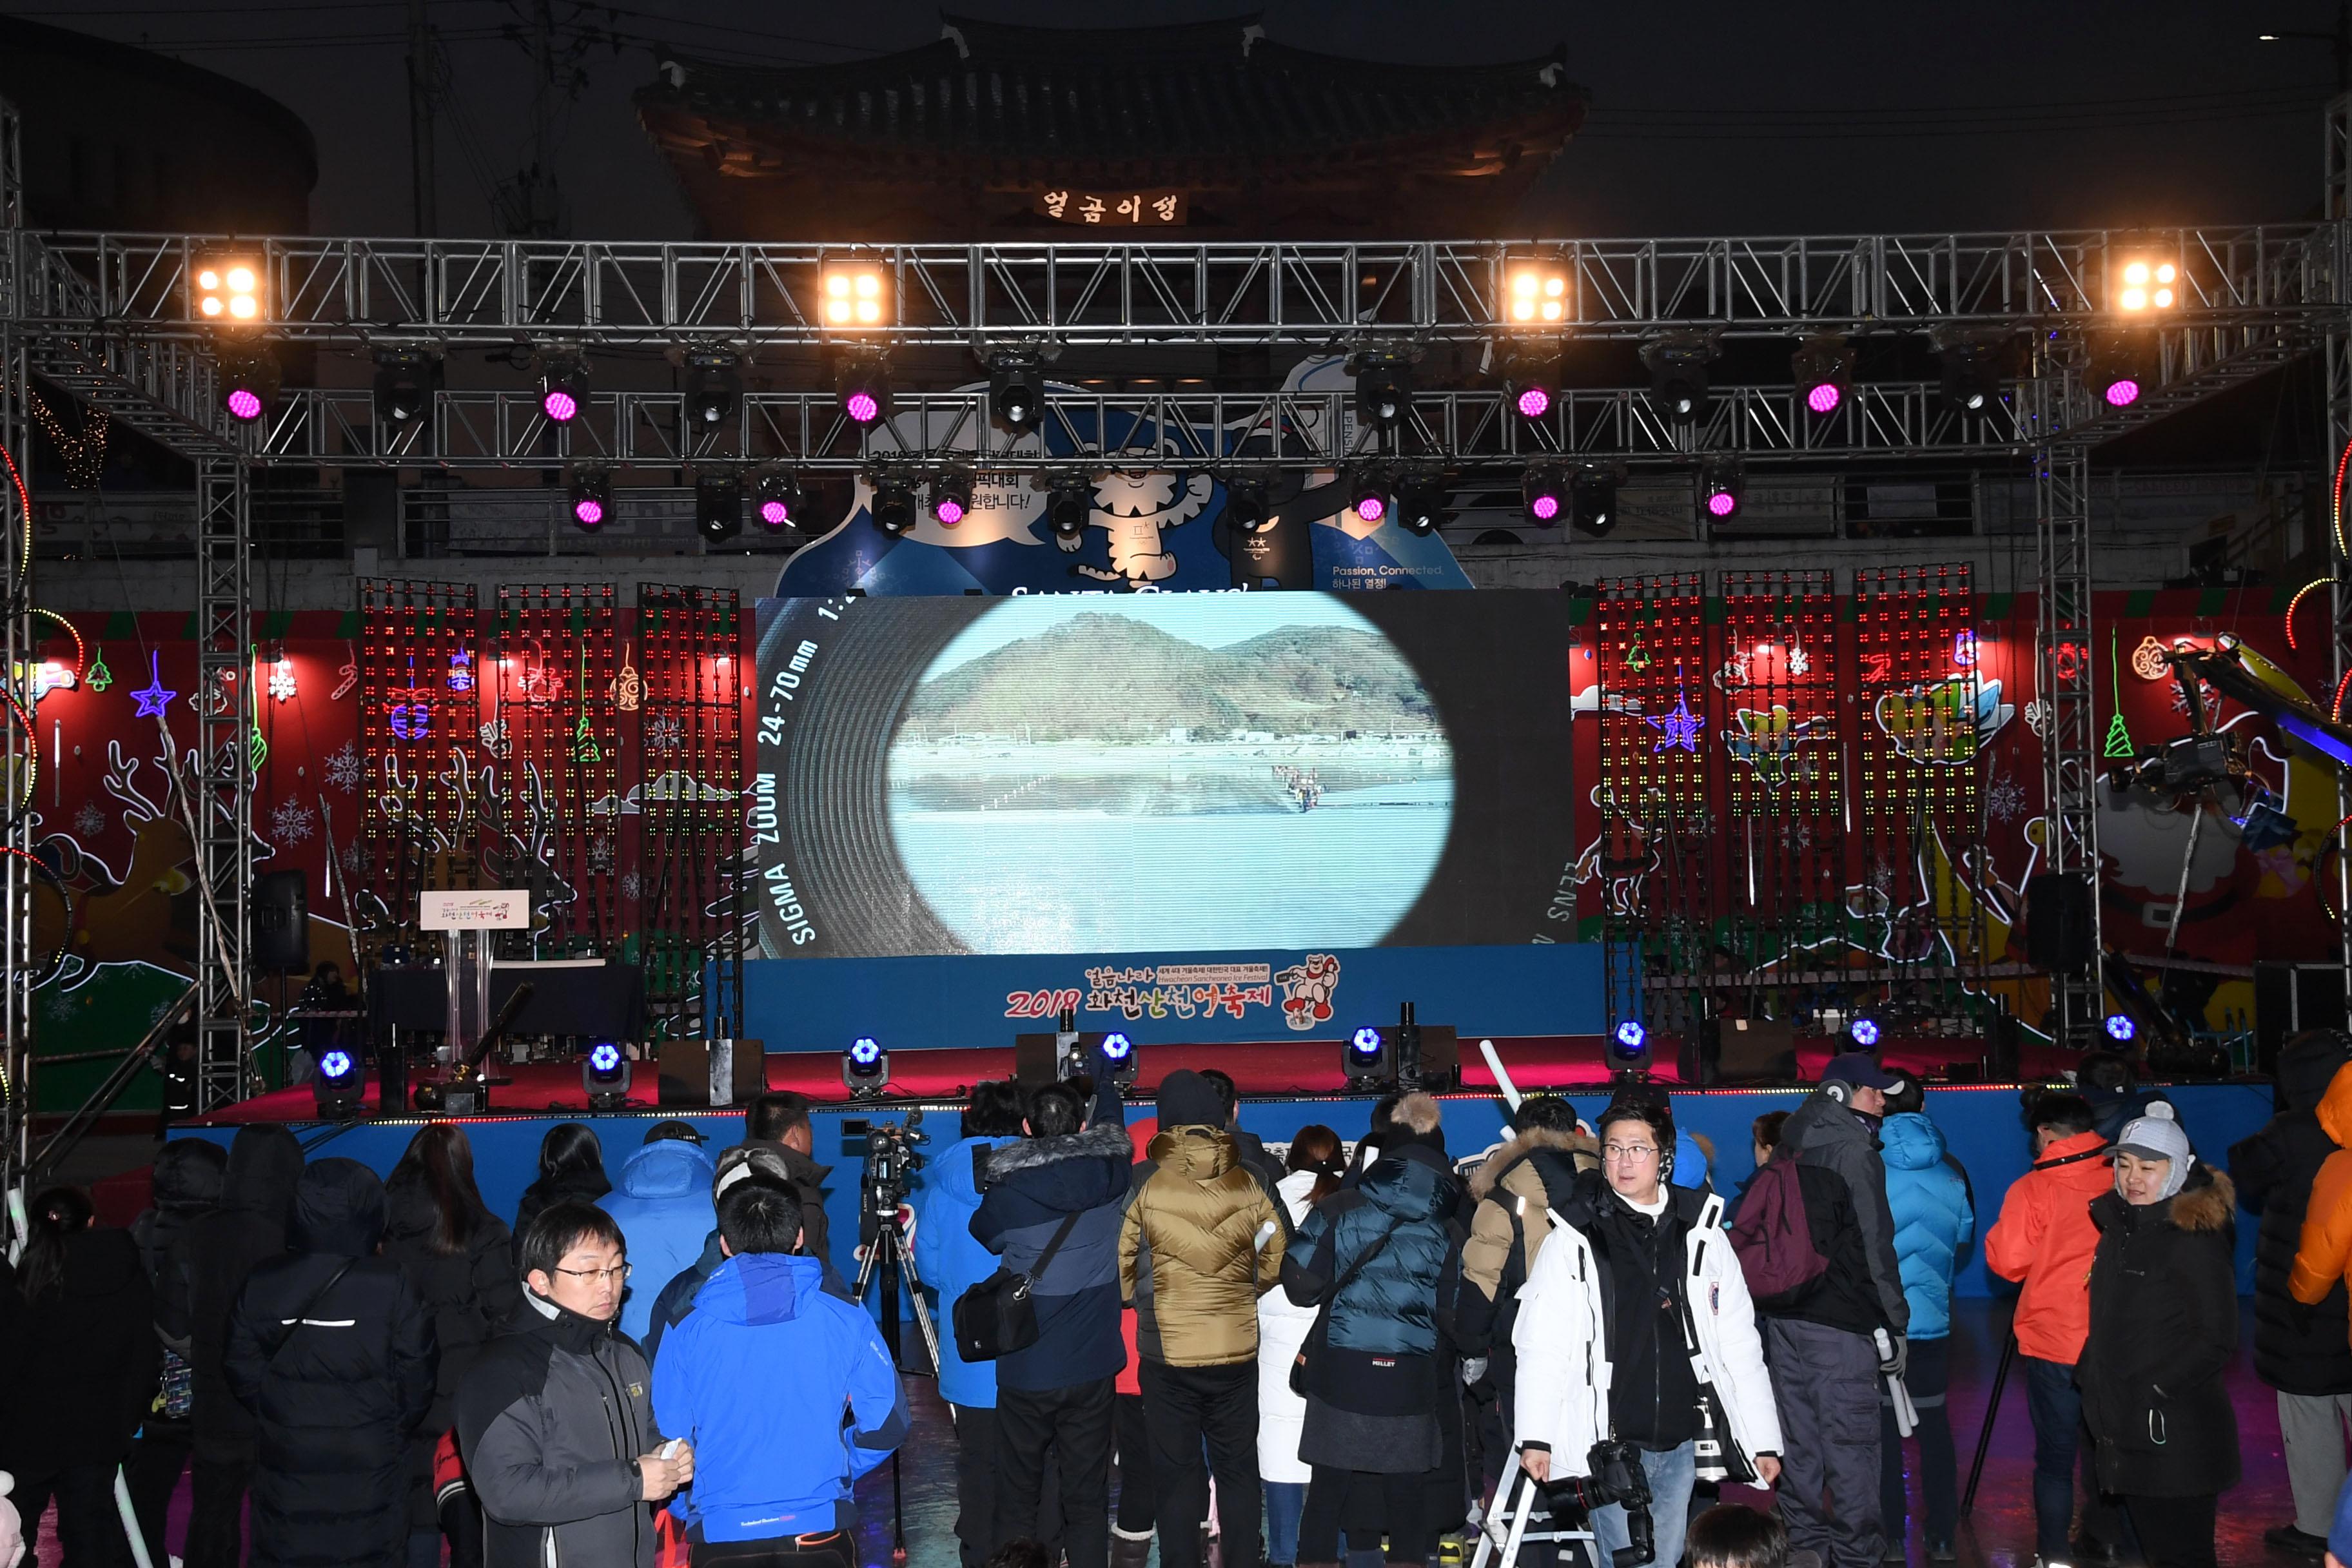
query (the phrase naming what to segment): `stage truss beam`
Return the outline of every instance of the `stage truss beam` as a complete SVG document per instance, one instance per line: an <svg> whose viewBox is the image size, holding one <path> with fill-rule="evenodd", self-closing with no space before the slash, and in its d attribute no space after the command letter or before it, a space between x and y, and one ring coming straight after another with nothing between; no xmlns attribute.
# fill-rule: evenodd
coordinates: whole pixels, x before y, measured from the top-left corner
<svg viewBox="0 0 2352 1568"><path fill-rule="evenodd" d="M2093 1043L2102 1012L2096 797L2099 781L2087 451L2073 442L2053 442L2037 450L2034 465L2037 505L2037 644L2045 797L2042 866L2046 872L2082 876L2090 881L2088 964L2078 970L2053 970L2048 1032L2057 1045L2086 1049ZM2053 354L2046 353L2034 390L2045 408L2079 395L2075 375Z"/></svg>
<svg viewBox="0 0 2352 1568"><path fill-rule="evenodd" d="M251 810L260 732L255 720L249 604L250 490L247 467L234 458L204 463L198 476L198 623L195 752L189 769L199 871L198 1009L198 1110L205 1112L246 1098L258 1086L250 1058L252 973L247 961L253 871Z"/></svg>
<svg viewBox="0 0 2352 1568"><path fill-rule="evenodd" d="M19 788L30 796L30 770L37 765L37 735L28 727L34 706L31 677L38 638L31 617L34 522L16 484L0 472L0 688L27 724L0 718L0 779L7 780L5 833L0 833L0 1196L16 1192L29 1168L34 1036L32 997L37 971L33 921L34 868L29 800L15 798ZM0 444L20 466L29 462L29 385L24 338L12 324L18 283L10 259L0 255ZM14 107L0 98L0 246L12 257L23 219L19 120ZM13 1235L13 1220L0 1215L0 1236Z"/></svg>

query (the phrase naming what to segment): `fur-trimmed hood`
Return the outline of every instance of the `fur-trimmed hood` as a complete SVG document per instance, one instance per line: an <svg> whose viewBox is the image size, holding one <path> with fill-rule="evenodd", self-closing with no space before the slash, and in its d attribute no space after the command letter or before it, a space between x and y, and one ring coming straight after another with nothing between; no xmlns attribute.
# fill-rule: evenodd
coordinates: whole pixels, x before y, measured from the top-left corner
<svg viewBox="0 0 2352 1568"><path fill-rule="evenodd" d="M1124 1167L1131 1162L1131 1144L1127 1129L1119 1123L1103 1122L1075 1134L1022 1138L989 1151L983 1163L990 1183L1020 1171L1042 1168L1061 1162L1082 1159L1113 1159Z"/></svg>
<svg viewBox="0 0 2352 1568"><path fill-rule="evenodd" d="M2199 1183L2194 1173L2183 1190L2169 1200L2171 1224L2187 1233L2220 1231L2232 1224L2235 1201L2235 1188L2228 1174L2200 1162L2197 1168L2210 1179Z"/></svg>
<svg viewBox="0 0 2352 1568"><path fill-rule="evenodd" d="M1469 1179L1469 1190L1473 1198L1480 1201L1494 1194L1507 1172L1539 1150L1551 1150L1597 1162L1598 1142L1588 1133L1538 1129L1520 1133L1495 1149Z"/></svg>

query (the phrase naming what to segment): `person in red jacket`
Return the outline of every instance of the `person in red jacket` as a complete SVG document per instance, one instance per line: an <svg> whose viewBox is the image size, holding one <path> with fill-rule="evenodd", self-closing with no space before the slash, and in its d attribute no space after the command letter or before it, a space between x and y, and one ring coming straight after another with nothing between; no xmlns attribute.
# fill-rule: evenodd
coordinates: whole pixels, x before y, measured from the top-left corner
<svg viewBox="0 0 2352 1568"><path fill-rule="evenodd" d="M2012 1321L2035 1434L2034 1500L2038 1562L2045 1568L2113 1557L2118 1533L2088 1474L2093 1449L2084 1439L2082 1399L2074 1378L2089 1327L2088 1276L2099 1237L2089 1204L2113 1185L2107 1142L2095 1131L2095 1110L2082 1096L2062 1092L2039 1095L2027 1114L2036 1158L2030 1171L2011 1184L1984 1243L1986 1266L1998 1276L2023 1284ZM2069 1544L2078 1454L2086 1473L2083 1549Z"/></svg>

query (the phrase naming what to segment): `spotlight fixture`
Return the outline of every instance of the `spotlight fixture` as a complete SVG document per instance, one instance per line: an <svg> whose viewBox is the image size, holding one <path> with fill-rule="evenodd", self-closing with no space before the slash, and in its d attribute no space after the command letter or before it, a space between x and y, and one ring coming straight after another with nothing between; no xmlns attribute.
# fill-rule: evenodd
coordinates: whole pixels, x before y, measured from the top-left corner
<svg viewBox="0 0 2352 1568"><path fill-rule="evenodd" d="M248 255L221 255L200 256L192 267L190 297L193 312L201 324L231 330L257 328L265 319L262 286L263 269L259 259Z"/></svg>
<svg viewBox="0 0 2352 1568"><path fill-rule="evenodd" d="M990 407L995 420L1015 435L1028 431L1038 424L1045 400L1045 390L1039 358L1034 353L1009 350L997 352L990 360Z"/></svg>
<svg viewBox="0 0 2352 1568"><path fill-rule="evenodd" d="M1507 264L1504 317L1510 325L1559 326L1566 321L1568 301L1568 277L1564 268L1555 263L1522 262Z"/></svg>
<svg viewBox="0 0 2352 1568"><path fill-rule="evenodd" d="M772 531L779 531L802 521L806 504L805 494L798 479L789 470L766 472L759 477L756 486L757 513L761 523Z"/></svg>
<svg viewBox="0 0 2352 1568"><path fill-rule="evenodd" d="M1947 408L1960 414L1978 414L1989 411L1999 397L2002 354L2000 341L1983 335L1971 334L1939 342L1941 395Z"/></svg>
<svg viewBox="0 0 2352 1568"><path fill-rule="evenodd" d="M417 427L427 415L439 377L437 359L423 348L405 347L378 350L373 384L374 414L380 425L394 431Z"/></svg>
<svg viewBox="0 0 2352 1568"><path fill-rule="evenodd" d="M541 406L543 416L553 424L567 425L578 417L584 408L587 394L587 380L584 363L577 354L553 352L541 357Z"/></svg>
<svg viewBox="0 0 2352 1568"><path fill-rule="evenodd" d="M221 407L239 424L251 424L260 420L279 393L282 373L277 357L265 343L222 348L217 357Z"/></svg>
<svg viewBox="0 0 2352 1568"><path fill-rule="evenodd" d="M2106 407L2118 410L2136 405L2145 391L2142 356L2134 342L2120 335L2111 335L2092 344L2084 375L2085 387Z"/></svg>
<svg viewBox="0 0 2352 1568"><path fill-rule="evenodd" d="M1070 542L1082 539L1092 515L1096 489L1091 477L1083 475L1066 475L1052 480L1046 506L1047 517L1053 531L1058 540Z"/></svg>
<svg viewBox="0 0 2352 1568"><path fill-rule="evenodd" d="M1546 419L1553 411L1564 376L1562 356L1556 348L1528 347L1512 348L1505 355L1502 376L1506 397L1513 410L1522 418L1532 423Z"/></svg>
<svg viewBox="0 0 2352 1568"><path fill-rule="evenodd" d="M325 1051L319 1058L314 1084L315 1104L321 1120L346 1121L362 1114L364 1105L364 1072L361 1064L352 1052L338 1047Z"/></svg>
<svg viewBox="0 0 2352 1568"><path fill-rule="evenodd" d="M1728 521L1739 510L1744 494L1744 464L1738 456L1719 453L1707 456L1703 461L1700 474L1702 505L1707 520L1719 522Z"/></svg>
<svg viewBox="0 0 2352 1568"><path fill-rule="evenodd" d="M685 406L688 424L693 431L711 432L732 416L738 405L741 388L736 355L719 353L694 353L686 357Z"/></svg>
<svg viewBox="0 0 2352 1568"><path fill-rule="evenodd" d="M872 1037L859 1037L844 1051L841 1070L844 1083L855 1100L874 1100L883 1096L889 1076L888 1053Z"/></svg>
<svg viewBox="0 0 2352 1568"><path fill-rule="evenodd" d="M1382 431L1392 429L1405 416L1412 401L1411 361L1397 353L1380 353L1359 355L1356 373L1356 407L1360 422Z"/></svg>
<svg viewBox="0 0 2352 1568"><path fill-rule="evenodd" d="M946 470L932 479L929 487L930 509L934 517L943 527L953 528L962 523L971 511L975 476L970 468L956 468Z"/></svg>
<svg viewBox="0 0 2352 1568"><path fill-rule="evenodd" d="M1808 412L1816 416L1828 416L1843 406L1851 394L1855 353L1843 333L1822 333L1805 337L1792 356L1792 372L1800 398Z"/></svg>
<svg viewBox="0 0 2352 1568"><path fill-rule="evenodd" d="M719 545L737 535L741 524L742 486L740 477L731 471L722 470L700 473L695 481L697 529L707 544Z"/></svg>
<svg viewBox="0 0 2352 1568"><path fill-rule="evenodd" d="M1867 1016L1854 1017L1848 1026L1847 1033L1856 1047L1864 1050L1874 1049L1879 1043L1881 1033L1878 1024Z"/></svg>
<svg viewBox="0 0 2352 1568"><path fill-rule="evenodd" d="M1594 538L1605 537L1618 521L1618 489L1619 477L1613 466L1590 464L1579 468L1570 483L1569 518L1573 528Z"/></svg>
<svg viewBox="0 0 2352 1568"><path fill-rule="evenodd" d="M1224 514L1231 527L1242 532L1254 532L1268 524L1272 516L1269 482L1262 476L1244 474L1227 479Z"/></svg>
<svg viewBox="0 0 2352 1568"><path fill-rule="evenodd" d="M1410 534L1426 536L1437 531L1448 515L1446 509L1447 490L1442 480L1433 476L1402 479L1395 488L1393 517Z"/></svg>
<svg viewBox="0 0 2352 1568"><path fill-rule="evenodd" d="M574 469L569 483L570 513L574 523L583 530L593 531L608 521L612 512L612 490L609 472L601 468L584 467Z"/></svg>
<svg viewBox="0 0 2352 1568"><path fill-rule="evenodd" d="M1650 1059L1648 1034L1644 1026L1637 1019L1628 1018L1620 1021L1612 1030L1609 1048L1612 1063L1636 1068L1646 1066Z"/></svg>
<svg viewBox="0 0 2352 1568"><path fill-rule="evenodd" d="M1139 1068L1138 1054L1134 1046L1127 1036L1119 1032L1112 1032L1104 1037L1100 1044L1100 1056L1111 1082L1124 1089L1134 1082Z"/></svg>
<svg viewBox="0 0 2352 1568"><path fill-rule="evenodd" d="M1350 508L1364 523L1378 525L1387 520L1391 505L1390 477L1378 468L1367 467L1358 470L1350 479Z"/></svg>
<svg viewBox="0 0 2352 1568"><path fill-rule="evenodd" d="M908 479L894 476L875 480L873 487L873 514L875 522L885 534L895 537L910 532L916 522L915 487Z"/></svg>
<svg viewBox="0 0 2352 1568"><path fill-rule="evenodd" d="M858 265L827 268L822 279L824 324L835 328L875 328L885 324L887 300L883 273L877 266Z"/></svg>
<svg viewBox="0 0 2352 1568"><path fill-rule="evenodd" d="M1523 506L1528 520L1538 527L1551 529L1561 521L1570 505L1570 482L1559 464L1546 462L1529 465L1523 477L1522 486Z"/></svg>
<svg viewBox="0 0 2352 1568"><path fill-rule="evenodd" d="M2125 260L2115 275L2117 280L2111 300L2114 310L2126 314L2146 314L2177 309L2180 299L2179 272L2176 263L2155 257L2136 257Z"/></svg>
<svg viewBox="0 0 2352 1568"><path fill-rule="evenodd" d="M2136 1038L2137 1027L2135 1021L2127 1015L2120 1013L2106 1015L2104 1022L2105 1031L2110 1038L2120 1044L2129 1044Z"/></svg>
<svg viewBox="0 0 2352 1568"><path fill-rule="evenodd" d="M1641 347L1641 359L1652 376L1651 400L1658 411L1671 420L1680 423L1694 422L1704 414L1710 397L1708 366L1716 353L1712 342L1703 335L1679 333L1652 339Z"/></svg>
<svg viewBox="0 0 2352 1568"><path fill-rule="evenodd" d="M1396 1076L1396 1055L1393 1038L1375 1027L1359 1027L1342 1048L1343 1073L1349 1089L1361 1091L1394 1079Z"/></svg>
<svg viewBox="0 0 2352 1568"><path fill-rule="evenodd" d="M615 1111L625 1109L633 1077L632 1064L624 1047L608 1040L596 1042L583 1057L582 1075L591 1111Z"/></svg>
<svg viewBox="0 0 2352 1568"><path fill-rule="evenodd" d="M878 353L864 353L842 355L835 367L835 392L843 412L856 426L870 426L888 415L891 401L890 385L886 359Z"/></svg>

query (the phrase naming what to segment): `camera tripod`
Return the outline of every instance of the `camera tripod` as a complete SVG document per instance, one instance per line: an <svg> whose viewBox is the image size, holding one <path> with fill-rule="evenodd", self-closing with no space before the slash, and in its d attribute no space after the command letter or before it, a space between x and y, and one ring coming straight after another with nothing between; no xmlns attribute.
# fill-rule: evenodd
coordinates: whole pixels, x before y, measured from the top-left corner
<svg viewBox="0 0 2352 1568"><path fill-rule="evenodd" d="M863 1306L869 1283L878 1277L881 1284L880 1330L896 1370L903 1373L899 1301L902 1278L912 1304L916 1321L929 1357L928 1374L936 1377L941 1363L938 1335L923 1294L923 1283L906 1242L901 1210L904 1195L887 1187L877 1190L873 1212L876 1224L874 1238L866 1247L854 1287L855 1299ZM893 1563L903 1563L908 1560L903 1515L903 1489L899 1450L891 1452L894 1526Z"/></svg>

